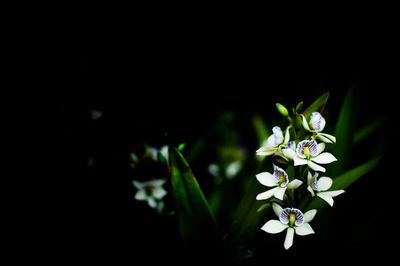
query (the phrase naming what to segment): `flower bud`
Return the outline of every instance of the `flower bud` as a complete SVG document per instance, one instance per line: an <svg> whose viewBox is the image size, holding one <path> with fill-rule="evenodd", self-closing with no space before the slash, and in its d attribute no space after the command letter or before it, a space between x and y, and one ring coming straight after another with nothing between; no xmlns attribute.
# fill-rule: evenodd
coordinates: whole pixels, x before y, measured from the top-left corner
<svg viewBox="0 0 400 266"><path fill-rule="evenodd" d="M284 116L287 117L288 115L288 111L286 107L279 103L276 103L277 110Z"/></svg>

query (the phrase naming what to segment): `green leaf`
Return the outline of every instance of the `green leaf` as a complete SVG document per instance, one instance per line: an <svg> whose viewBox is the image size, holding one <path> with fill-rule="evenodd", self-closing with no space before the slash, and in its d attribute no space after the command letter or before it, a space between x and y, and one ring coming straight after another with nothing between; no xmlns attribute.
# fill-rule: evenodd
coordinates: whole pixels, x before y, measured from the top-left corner
<svg viewBox="0 0 400 266"><path fill-rule="evenodd" d="M349 168L351 162L352 154L352 150L354 135L354 127L356 115L356 105L354 101L355 99L354 88L350 88L346 95L339 114L335 129L336 144L333 145L331 151L334 156L339 160L332 165L332 166L328 168L331 176L337 176L342 173Z"/></svg>
<svg viewBox="0 0 400 266"><path fill-rule="evenodd" d="M248 178L251 178L245 193L236 210L233 221L226 237L226 241L229 245L234 246L240 244L244 244L249 241L251 241L260 230L262 223L266 222L266 218L271 209L269 205L264 205L270 201L260 201L256 200L257 194L267 190L268 188L259 184L254 174ZM263 166L267 163L270 165L270 160L263 160ZM260 170L255 173L261 172ZM260 167L261 169L265 167Z"/></svg>
<svg viewBox="0 0 400 266"><path fill-rule="evenodd" d="M336 190L345 189L348 187L361 177L368 173L369 172L377 166L381 159L381 156L375 158L370 160L370 161L359 166L341 175L335 179L334 180L333 184L330 190ZM307 208L307 210L316 208L318 209L327 205L324 201L317 197L312 201Z"/></svg>
<svg viewBox="0 0 400 266"><path fill-rule="evenodd" d="M258 143L260 147L262 146L264 142L268 137L271 133L269 133L269 130L263 119L258 115L254 115L252 120L255 131L257 137Z"/></svg>
<svg viewBox="0 0 400 266"><path fill-rule="evenodd" d="M219 242L219 234L215 220L213 215L197 181L192 172L188 164L182 155L177 149L170 147L169 152L169 157L172 181L172 192L175 202L180 229L182 237L186 243L194 245L205 244L209 245L210 248Z"/></svg>
<svg viewBox="0 0 400 266"><path fill-rule="evenodd" d="M353 183L358 179L370 171L377 166L377 165L381 159L381 156L375 158L370 160L370 161L359 166L341 175L334 180L331 190L345 189Z"/></svg>
<svg viewBox="0 0 400 266"><path fill-rule="evenodd" d="M322 113L324 109L326 104L329 97L329 92L327 92L321 96L316 100L309 106L304 110L302 114L308 119L313 112L318 112Z"/></svg>
<svg viewBox="0 0 400 266"><path fill-rule="evenodd" d="M369 123L365 126L356 132L354 136L354 143L358 143L364 140L378 129L385 123L385 119L383 118L379 118Z"/></svg>

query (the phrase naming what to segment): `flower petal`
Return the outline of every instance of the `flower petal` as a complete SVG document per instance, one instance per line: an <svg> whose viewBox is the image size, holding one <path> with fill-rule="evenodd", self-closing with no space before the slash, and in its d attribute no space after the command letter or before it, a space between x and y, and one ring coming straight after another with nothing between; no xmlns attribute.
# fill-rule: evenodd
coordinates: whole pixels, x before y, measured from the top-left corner
<svg viewBox="0 0 400 266"><path fill-rule="evenodd" d="M147 199L147 202L151 208L155 208L157 207L157 203L154 198L151 197Z"/></svg>
<svg viewBox="0 0 400 266"><path fill-rule="evenodd" d="M261 156L269 156L273 154L274 154L275 151L270 151L266 152L257 152L256 155Z"/></svg>
<svg viewBox="0 0 400 266"><path fill-rule="evenodd" d="M297 179L295 179L291 181L287 186L288 189L295 189L299 187L303 182Z"/></svg>
<svg viewBox="0 0 400 266"><path fill-rule="evenodd" d="M136 194L135 195L135 199L138 200L145 200L146 198L146 194L144 190L138 190Z"/></svg>
<svg viewBox="0 0 400 266"><path fill-rule="evenodd" d="M262 230L268 233L274 234L279 233L286 229L289 226L282 223L278 220L270 220L262 226L261 230Z"/></svg>
<svg viewBox="0 0 400 266"><path fill-rule="evenodd" d="M290 134L289 129L290 131L291 126L288 126L286 129L285 133L284 144L287 145L290 139Z"/></svg>
<svg viewBox="0 0 400 266"><path fill-rule="evenodd" d="M303 165L309 164L308 163L309 161L305 159L300 158L296 155L293 159L294 163L294 166Z"/></svg>
<svg viewBox="0 0 400 266"><path fill-rule="evenodd" d="M319 133L318 136L320 136L329 140L328 144L329 143L336 143L336 137L332 135L324 133Z"/></svg>
<svg viewBox="0 0 400 266"><path fill-rule="evenodd" d="M325 191L329 189L332 185L333 182L331 178L323 176L324 177L319 178L317 182L317 190L320 191Z"/></svg>
<svg viewBox="0 0 400 266"><path fill-rule="evenodd" d="M313 234L315 233L312 228L309 224L310 223L304 223L303 225L296 227L295 226L295 231L297 235L301 235L302 236L306 235Z"/></svg>
<svg viewBox="0 0 400 266"><path fill-rule="evenodd" d="M327 195L328 195L332 197L335 197L345 192L344 190L335 190L333 191L328 191L320 192Z"/></svg>
<svg viewBox="0 0 400 266"><path fill-rule="evenodd" d="M333 206L334 202L333 198L328 194L325 194L325 192L319 192L321 193L317 193L317 196L324 200L325 201L331 206Z"/></svg>
<svg viewBox="0 0 400 266"><path fill-rule="evenodd" d="M333 206L334 202L333 197L335 197L345 192L344 190L337 190L333 191L329 191L321 192L317 193L317 197L318 196L324 200L331 206Z"/></svg>
<svg viewBox="0 0 400 266"><path fill-rule="evenodd" d="M288 228L287 231L284 243L284 246L286 250L290 248L293 244L294 232L296 231L292 228Z"/></svg>
<svg viewBox="0 0 400 266"><path fill-rule="evenodd" d="M134 186L138 189L142 189L143 188L143 184L140 182L133 180L132 182Z"/></svg>
<svg viewBox="0 0 400 266"><path fill-rule="evenodd" d="M292 160L296 157L297 157L297 156L294 150L293 150L289 148L287 149L283 149L282 152L285 157Z"/></svg>
<svg viewBox="0 0 400 266"><path fill-rule="evenodd" d="M161 187L157 187L155 188L154 188L153 192L153 196L157 199L162 199L167 193L167 191Z"/></svg>
<svg viewBox="0 0 400 266"><path fill-rule="evenodd" d="M326 122L325 120L319 112L313 112L310 117L310 123L309 123L312 129L313 129L317 132L319 132L323 130L326 124Z"/></svg>
<svg viewBox="0 0 400 266"><path fill-rule="evenodd" d="M314 191L311 186L308 186L307 189L311 194L312 197L316 196L315 195Z"/></svg>
<svg viewBox="0 0 400 266"><path fill-rule="evenodd" d="M279 216L283 209L281 206L276 203L273 203L272 206L274 212L279 218Z"/></svg>
<svg viewBox="0 0 400 266"><path fill-rule="evenodd" d="M284 139L283 133L280 127L276 126L274 128L273 126L272 132L273 130L274 142L274 147L276 147L281 144L282 144L282 143Z"/></svg>
<svg viewBox="0 0 400 266"><path fill-rule="evenodd" d="M304 223L308 223L313 220L313 219L315 216L317 212L317 210L315 209L314 209L307 211L304 215Z"/></svg>
<svg viewBox="0 0 400 266"><path fill-rule="evenodd" d="M313 158L311 158L311 160L317 163L322 164L328 164L338 160L330 153L326 152L323 153Z"/></svg>
<svg viewBox="0 0 400 266"><path fill-rule="evenodd" d="M256 196L256 200L263 200L271 198L274 194L275 192L278 188L276 187L274 188L269 190L265 192L261 193Z"/></svg>
<svg viewBox="0 0 400 266"><path fill-rule="evenodd" d="M273 133L272 135L271 135L267 138L265 146L272 147L276 147L275 142L275 138Z"/></svg>
<svg viewBox="0 0 400 266"><path fill-rule="evenodd" d="M326 146L325 143L321 143L317 144L317 154L314 156L317 156L324 151Z"/></svg>
<svg viewBox="0 0 400 266"><path fill-rule="evenodd" d="M277 149L273 147L266 145L268 146L264 146L257 150L256 153L258 155L264 155L268 156L273 154L276 150Z"/></svg>
<svg viewBox="0 0 400 266"><path fill-rule="evenodd" d="M268 144L264 146L263 146L257 150L256 151L257 155L270 155L274 153L276 149L275 147L271 147L273 146Z"/></svg>
<svg viewBox="0 0 400 266"><path fill-rule="evenodd" d="M168 149L169 149L167 145L166 145L162 147L161 146L160 152L164 157L166 160L167 162L169 159L169 154Z"/></svg>
<svg viewBox="0 0 400 266"><path fill-rule="evenodd" d="M167 180L165 179L159 179L155 180L152 180L147 183L150 184L155 187L159 187L163 185L165 183L166 183Z"/></svg>
<svg viewBox="0 0 400 266"><path fill-rule="evenodd" d="M304 115L301 115L302 120L302 124L305 130L306 129L307 131L311 131L309 127L308 123Z"/></svg>
<svg viewBox="0 0 400 266"><path fill-rule="evenodd" d="M275 191L274 196L278 199L283 200L283 197L285 193L286 189L286 187L280 187Z"/></svg>
<svg viewBox="0 0 400 266"><path fill-rule="evenodd" d="M271 173L267 172L263 172L256 175L257 180L263 185L268 187L272 187L277 186L276 182L275 182L273 177Z"/></svg>
<svg viewBox="0 0 400 266"><path fill-rule="evenodd" d="M323 135L322 133L318 133L316 137L323 142L331 144L334 143L334 142L324 136Z"/></svg>
<svg viewBox="0 0 400 266"><path fill-rule="evenodd" d="M324 172L327 170L323 167L322 167L319 165L311 161L307 161L308 166L315 171Z"/></svg>
<svg viewBox="0 0 400 266"><path fill-rule="evenodd" d="M312 184L313 177L310 171L308 171L307 178L307 184L310 185Z"/></svg>

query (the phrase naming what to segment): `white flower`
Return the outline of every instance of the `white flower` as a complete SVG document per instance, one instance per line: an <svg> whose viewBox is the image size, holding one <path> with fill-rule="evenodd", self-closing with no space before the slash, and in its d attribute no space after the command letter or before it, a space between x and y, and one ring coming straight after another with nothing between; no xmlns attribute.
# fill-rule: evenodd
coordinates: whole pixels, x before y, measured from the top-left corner
<svg viewBox="0 0 400 266"><path fill-rule="evenodd" d="M314 173L314 177L310 172L308 172L307 181L308 185L307 189L311 194L313 197L316 195L325 201L331 206L333 206L334 202L333 197L335 197L345 192L346 191L342 190L327 191L332 185L333 182L331 178L323 176L318 179L318 173Z"/></svg>
<svg viewBox="0 0 400 266"><path fill-rule="evenodd" d="M233 178L239 173L242 168L242 161L236 160L238 161L234 161L228 164L225 170L225 174L228 179L232 179Z"/></svg>
<svg viewBox="0 0 400 266"><path fill-rule="evenodd" d="M133 184L138 190L136 194L135 195L135 199L138 200L143 201L147 201L150 207L155 208L156 208L159 203L158 201L162 199L167 193L165 189L161 186L167 181L164 179L160 179L156 180L153 180L145 182L140 182L133 180Z"/></svg>
<svg viewBox="0 0 400 266"><path fill-rule="evenodd" d="M169 158L168 151L168 146L166 145L164 146L163 146L159 149L158 149L154 147L148 146L147 148L147 152L152 159L156 161L158 160L158 153L159 153L164 157L167 162Z"/></svg>
<svg viewBox="0 0 400 266"><path fill-rule="evenodd" d="M317 164L328 164L338 160L330 153L326 152L322 153L325 148L325 144L323 143L317 144L316 140L303 140L297 145L296 152L292 149L288 148L282 150L284 156L294 161L294 166L303 165L307 165L315 171L325 172L327 169Z"/></svg>
<svg viewBox="0 0 400 266"><path fill-rule="evenodd" d="M293 243L294 233L302 236L311 234L315 233L309 223L314 217L317 211L316 209L310 210L304 214L297 208L288 208L282 209L282 207L275 203L272 204L275 213L279 218L279 220L271 220L264 224L261 229L268 233L274 234L279 233L287 229L284 245L286 250L290 248Z"/></svg>
<svg viewBox="0 0 400 266"><path fill-rule="evenodd" d="M325 120L319 112L313 112L310 117L310 120L307 124L307 121L303 114L302 116L301 114L303 127L308 131L313 133L314 137L315 136L322 141L328 143L336 143L336 138L333 136L325 133L321 133L321 132L324 128L326 124Z"/></svg>
<svg viewBox="0 0 400 266"><path fill-rule="evenodd" d="M273 175L267 172L263 172L256 175L257 180L263 185L269 187L275 187L267 191L259 194L258 194L256 198L258 200L263 200L271 198L273 196L283 201L283 197L287 188L290 189L295 189L300 186L303 182L297 179L295 179L290 182L289 181L287 173L282 169L274 165L274 170Z"/></svg>
<svg viewBox="0 0 400 266"><path fill-rule="evenodd" d="M272 128L273 134L268 137L266 141L264 146L257 150L256 153L258 155L266 155L264 156L277 155L282 156L282 148L286 148L287 143L289 142L290 136L289 132L290 126L286 128L285 135L283 137L283 133L280 127L276 126Z"/></svg>

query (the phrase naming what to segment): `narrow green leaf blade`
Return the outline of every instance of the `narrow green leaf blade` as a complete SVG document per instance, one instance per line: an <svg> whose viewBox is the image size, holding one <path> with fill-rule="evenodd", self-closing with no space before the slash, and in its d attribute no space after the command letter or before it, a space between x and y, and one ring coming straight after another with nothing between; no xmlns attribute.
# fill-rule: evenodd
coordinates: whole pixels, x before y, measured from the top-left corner
<svg viewBox="0 0 400 266"><path fill-rule="evenodd" d="M172 190L177 212L181 234L185 242L194 245L208 243L210 243L210 247L219 242L219 234L215 220L213 215L197 181L192 172L188 164L180 152L176 149L171 147L169 150L169 155L172 183Z"/></svg>
<svg viewBox="0 0 400 266"><path fill-rule="evenodd" d="M358 143L366 139L377 130L384 125L385 121L386 122L384 118L381 117L369 123L365 126L359 130L355 132L354 139L354 143Z"/></svg>
<svg viewBox="0 0 400 266"><path fill-rule="evenodd" d="M248 241L251 241L260 229L263 222L265 223L265 217L267 216L271 209L270 201L260 201L256 200L257 194L265 191L269 188L261 185L257 180L255 174L250 176L250 180L244 195L238 206L232 223L226 238L226 242L230 245L244 244ZM264 169L266 164L270 165L270 160L265 160L260 164L260 169ZM256 173L262 172L258 170Z"/></svg>
<svg viewBox="0 0 400 266"><path fill-rule="evenodd" d="M380 161L382 157L380 156L379 156L341 175L335 179L334 180L333 184L330 190L336 190L345 189L348 187L360 178L369 172L377 166ZM315 209L313 208L319 209L323 207L328 205L322 200L316 197L312 201L307 208L307 210L310 209Z"/></svg>
<svg viewBox="0 0 400 266"><path fill-rule="evenodd" d="M381 156L375 158L370 160L370 161L359 166L341 175L334 180L331 190L345 189L353 183L358 179L366 174L374 168L375 168L381 159Z"/></svg>
<svg viewBox="0 0 400 266"><path fill-rule="evenodd" d="M329 97L329 92L327 92L321 96L316 100L309 106L304 110L302 114L308 119L313 112L318 112L322 113L324 109L326 104Z"/></svg>
<svg viewBox="0 0 400 266"><path fill-rule="evenodd" d="M261 187L255 177L249 185L248 189L245 194L237 209L236 214L234 217L234 220L230 228L226 239L228 244L231 245L243 244L250 240L254 238L255 234L261 229L261 225L271 208L270 207L269 201L256 201L256 195L261 192L262 192ZM266 202L268 205L264 206ZM266 190L264 187L264 191Z"/></svg>
<svg viewBox="0 0 400 266"><path fill-rule="evenodd" d="M252 119L253 124L256 135L257 136L258 144L261 147L271 133L269 133L269 131L268 127L265 122L261 117L260 115L254 115Z"/></svg>
<svg viewBox="0 0 400 266"><path fill-rule="evenodd" d="M346 95L340 111L338 119L336 123L335 130L336 143L332 147L332 154L339 160L332 165L333 166L328 168L331 176L337 176L343 173L350 166L352 155L352 150L354 135L354 127L356 115L356 108L355 99L354 88L350 88Z"/></svg>

